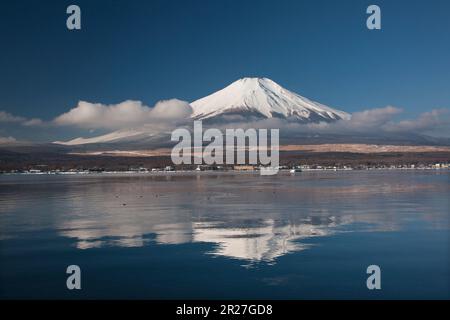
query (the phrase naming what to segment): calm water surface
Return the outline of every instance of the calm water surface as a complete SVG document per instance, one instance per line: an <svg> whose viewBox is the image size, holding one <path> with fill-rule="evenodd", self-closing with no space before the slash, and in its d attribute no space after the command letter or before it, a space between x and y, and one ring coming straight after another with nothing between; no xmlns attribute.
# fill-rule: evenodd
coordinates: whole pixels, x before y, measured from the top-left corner
<svg viewBox="0 0 450 320"><path fill-rule="evenodd" d="M0 298L242 298L286 298L290 299L343 298L380 299L429 298L450 299L450 258L449 217L450 171L357 171L351 172L308 172L271 176L243 173L201 173L58 175L0 175ZM366 267L372 264L380 265L382 272L382 290L370 292L366 287ZM80 265L82 272L82 290L66 290L66 267L73 264Z"/></svg>

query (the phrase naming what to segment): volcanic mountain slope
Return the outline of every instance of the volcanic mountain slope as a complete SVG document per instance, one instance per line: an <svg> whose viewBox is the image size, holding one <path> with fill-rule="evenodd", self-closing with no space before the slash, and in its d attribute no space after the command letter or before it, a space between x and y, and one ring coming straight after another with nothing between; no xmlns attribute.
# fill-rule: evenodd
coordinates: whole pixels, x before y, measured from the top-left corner
<svg viewBox="0 0 450 320"><path fill-rule="evenodd" d="M350 115L345 112L331 108L303 97L282 87L270 79L264 78L244 78L234 82L225 88L205 97L191 103L193 110L192 118L198 120L208 120L218 119L225 120L246 119L254 117L259 118L289 118L303 122L317 122L324 121L328 122L343 119L349 119Z"/></svg>

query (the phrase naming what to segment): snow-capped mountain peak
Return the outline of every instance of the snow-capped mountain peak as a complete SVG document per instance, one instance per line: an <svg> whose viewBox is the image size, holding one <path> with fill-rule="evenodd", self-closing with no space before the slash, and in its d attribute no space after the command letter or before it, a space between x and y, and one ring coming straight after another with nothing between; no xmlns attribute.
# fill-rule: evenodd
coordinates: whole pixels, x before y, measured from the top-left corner
<svg viewBox="0 0 450 320"><path fill-rule="evenodd" d="M303 97L282 87L273 81L267 78L241 78L223 89L201 99L195 101L191 103L193 110L192 118L202 120L220 117L226 115L236 115L246 116L251 115L263 118L271 118L275 117L282 118L296 118L302 121L330 121L342 119L347 119L351 116L345 112L337 110L331 108Z"/></svg>

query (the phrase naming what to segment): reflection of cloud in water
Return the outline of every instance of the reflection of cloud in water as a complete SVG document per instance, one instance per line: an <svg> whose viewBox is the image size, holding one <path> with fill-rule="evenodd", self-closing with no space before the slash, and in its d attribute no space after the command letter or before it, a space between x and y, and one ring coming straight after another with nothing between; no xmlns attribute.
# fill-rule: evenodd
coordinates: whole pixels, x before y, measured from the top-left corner
<svg viewBox="0 0 450 320"><path fill-rule="evenodd" d="M109 228L83 228L79 226L85 224L81 221L72 221L61 226L60 234L63 236L77 239L77 248L82 249L86 249L100 247L107 245L126 247L140 247L146 244L149 240L144 237L146 234L153 233L156 235L155 241L159 244L180 244L187 243L192 241L192 223L187 223L156 225L151 230L143 229L143 226L139 224L133 225L110 225Z"/></svg>
<svg viewBox="0 0 450 320"><path fill-rule="evenodd" d="M78 239L76 244L78 249L88 249L101 247L107 245L111 245L123 247L139 247L144 246L145 242L141 234L137 232L136 228L123 227L123 228L118 227L118 228L114 230L89 228L83 229L79 227L77 221L72 221L64 226L60 232L61 235L66 237ZM115 237L110 235L121 235Z"/></svg>
<svg viewBox="0 0 450 320"><path fill-rule="evenodd" d="M90 224L79 221L73 221L62 226L60 234L64 236L77 239L77 248L86 249L105 246L138 247L145 245L147 241L143 236L147 233L155 233L154 241L159 244L180 244L194 242L202 242L218 244L210 254L255 262L261 261L270 262L287 253L304 250L312 246L299 241L312 237L332 235L335 231L333 228L353 222L351 217L339 218L333 216L319 219L305 219L301 224L295 224L291 222L283 223L278 223L271 218L263 221L251 222L246 221L246 225L239 227L228 226L227 222L199 222L157 225L143 234L140 224L133 227L116 225L113 229L82 227Z"/></svg>

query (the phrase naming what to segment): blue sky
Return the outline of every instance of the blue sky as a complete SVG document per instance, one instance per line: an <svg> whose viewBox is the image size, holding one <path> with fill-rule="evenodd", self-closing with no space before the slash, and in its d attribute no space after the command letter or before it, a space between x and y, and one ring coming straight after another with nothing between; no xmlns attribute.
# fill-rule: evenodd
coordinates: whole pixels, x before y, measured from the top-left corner
<svg viewBox="0 0 450 320"><path fill-rule="evenodd" d="M268 77L290 90L327 105L351 112L391 105L405 109L404 117L414 116L432 109L450 107L450 1L374 1L226 0L207 0L91 1L19 1L3 2L0 11L0 110L23 117L50 120L76 106L79 100L107 104L118 103L128 99L138 100L151 107L160 99L176 98L191 101L211 93L244 76ZM82 31L66 30L66 7L74 2L82 9ZM371 31L366 28L366 7L371 4L380 5L382 12L382 30Z"/></svg>

